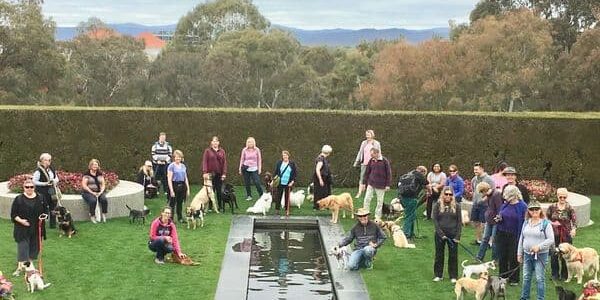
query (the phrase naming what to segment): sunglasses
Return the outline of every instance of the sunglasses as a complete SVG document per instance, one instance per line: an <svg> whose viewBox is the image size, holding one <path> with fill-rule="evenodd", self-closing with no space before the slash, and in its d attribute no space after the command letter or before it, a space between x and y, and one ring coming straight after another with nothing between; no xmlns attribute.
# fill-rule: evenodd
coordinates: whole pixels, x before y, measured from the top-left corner
<svg viewBox="0 0 600 300"><path fill-rule="evenodd" d="M457 172L457 170L449 170L450 174L451 173Z"/></svg>
<svg viewBox="0 0 600 300"><path fill-rule="evenodd" d="M444 195L449 196L453 196L453 194L451 193L444 193Z"/></svg>
<svg viewBox="0 0 600 300"><path fill-rule="evenodd" d="M32 185L30 186L24 186L25 189L32 189L35 187Z"/></svg>
<svg viewBox="0 0 600 300"><path fill-rule="evenodd" d="M565 199L568 197L564 196L559 196L558 199Z"/></svg>

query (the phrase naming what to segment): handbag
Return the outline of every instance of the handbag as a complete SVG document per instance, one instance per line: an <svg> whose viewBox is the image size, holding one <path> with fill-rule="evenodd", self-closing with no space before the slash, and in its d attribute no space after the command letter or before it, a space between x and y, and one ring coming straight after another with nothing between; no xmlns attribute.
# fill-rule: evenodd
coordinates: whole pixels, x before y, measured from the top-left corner
<svg viewBox="0 0 600 300"><path fill-rule="evenodd" d="M272 186L274 187L278 187L280 185L281 179L279 175L274 175L272 179ZM281 172L281 174L285 173L289 166L289 162L288 164Z"/></svg>

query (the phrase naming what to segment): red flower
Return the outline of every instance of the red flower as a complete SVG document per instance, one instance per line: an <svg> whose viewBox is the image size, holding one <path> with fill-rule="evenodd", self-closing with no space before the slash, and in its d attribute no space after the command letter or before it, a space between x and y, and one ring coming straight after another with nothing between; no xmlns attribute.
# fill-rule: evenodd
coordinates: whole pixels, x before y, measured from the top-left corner
<svg viewBox="0 0 600 300"><path fill-rule="evenodd" d="M76 194L81 193L82 189L81 183L83 175L82 173L75 173L58 170L57 174L59 178L59 187L62 193L69 194ZM22 186L25 180L33 176L30 174L20 174L10 178L8 186L10 191L16 193L22 193ZM112 190L119 182L118 176L115 172L107 171L103 171L103 177L105 178L107 191Z"/></svg>

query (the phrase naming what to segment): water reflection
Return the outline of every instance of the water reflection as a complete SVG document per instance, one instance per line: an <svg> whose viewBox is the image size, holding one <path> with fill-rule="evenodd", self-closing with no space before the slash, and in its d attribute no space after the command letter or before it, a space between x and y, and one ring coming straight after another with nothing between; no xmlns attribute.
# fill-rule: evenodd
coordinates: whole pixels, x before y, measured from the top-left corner
<svg viewBox="0 0 600 300"><path fill-rule="evenodd" d="M281 229L263 230L255 230L250 266L248 290L248 299L333 299L332 286L322 248L319 234L317 230L297 230L289 231Z"/></svg>

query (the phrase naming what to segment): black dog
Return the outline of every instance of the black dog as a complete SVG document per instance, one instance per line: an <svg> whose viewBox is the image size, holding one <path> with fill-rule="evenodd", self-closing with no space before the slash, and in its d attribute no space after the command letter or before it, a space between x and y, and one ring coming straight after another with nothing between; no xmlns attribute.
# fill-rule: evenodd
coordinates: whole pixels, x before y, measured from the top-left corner
<svg viewBox="0 0 600 300"><path fill-rule="evenodd" d="M265 186L265 190L269 193L273 194L273 187L272 185L273 181L273 177L271 173L270 172L266 172L263 177L263 182Z"/></svg>
<svg viewBox="0 0 600 300"><path fill-rule="evenodd" d="M577 299L577 295L573 292L569 290L565 289L561 286L556 286L555 288L557 296L558 296L558 300L575 300Z"/></svg>
<svg viewBox="0 0 600 300"><path fill-rule="evenodd" d="M236 197L234 193L235 192L233 187L234 186L229 183L227 183L223 185L221 197L222 195L223 205L225 205L225 203L229 203L231 210L232 215L234 212L234 204L236 209L240 208L238 206ZM224 211L224 206L223 209Z"/></svg>
<svg viewBox="0 0 600 300"><path fill-rule="evenodd" d="M142 224L145 224L145 220L150 211L148 207L144 206L143 210L139 210L133 209L126 205L130 212L129 215L129 220L130 224L131 224L137 221L136 220L140 219Z"/></svg>
<svg viewBox="0 0 600 300"><path fill-rule="evenodd" d="M54 210L54 212L57 218L58 228L61 236L66 235L70 238L78 232L75 228L71 214L66 208L61 206L57 206Z"/></svg>

